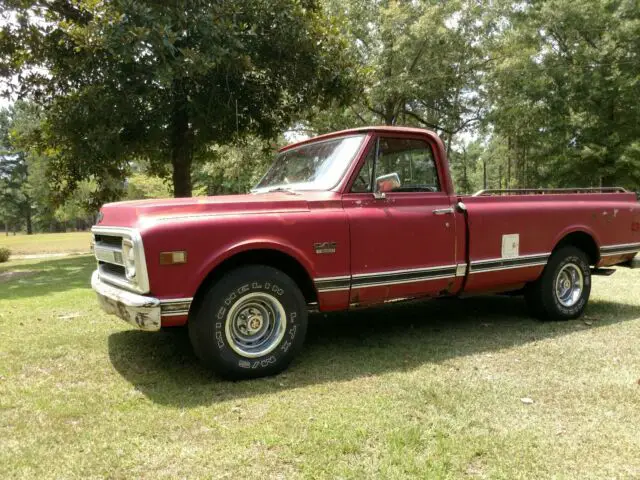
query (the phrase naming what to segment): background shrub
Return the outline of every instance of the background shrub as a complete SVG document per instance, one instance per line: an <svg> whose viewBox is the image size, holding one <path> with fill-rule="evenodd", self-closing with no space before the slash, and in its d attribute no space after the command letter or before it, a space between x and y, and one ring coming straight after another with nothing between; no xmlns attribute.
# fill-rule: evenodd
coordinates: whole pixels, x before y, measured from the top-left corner
<svg viewBox="0 0 640 480"><path fill-rule="evenodd" d="M11 253L11 252L8 248L2 247L0 247L0 263L6 262L9 260Z"/></svg>

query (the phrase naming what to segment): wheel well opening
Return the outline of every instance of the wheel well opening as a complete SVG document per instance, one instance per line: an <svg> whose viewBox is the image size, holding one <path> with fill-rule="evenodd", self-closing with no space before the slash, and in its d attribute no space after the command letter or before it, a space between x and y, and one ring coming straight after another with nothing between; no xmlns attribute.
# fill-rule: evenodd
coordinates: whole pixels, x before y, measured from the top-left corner
<svg viewBox="0 0 640 480"><path fill-rule="evenodd" d="M587 254L590 265L595 265L598 263L600 256L599 249L592 236L584 232L574 232L567 235L558 243L554 249L554 251L565 246L569 245L577 247Z"/></svg>
<svg viewBox="0 0 640 480"><path fill-rule="evenodd" d="M246 265L266 265L277 269L288 275L299 287L307 303L317 302L317 294L312 280L306 270L297 260L290 256L277 250L263 249L257 249L239 253L227 259L213 269L207 276L198 288L193 300L190 312L195 312L204 295L209 287L228 272L236 268Z"/></svg>

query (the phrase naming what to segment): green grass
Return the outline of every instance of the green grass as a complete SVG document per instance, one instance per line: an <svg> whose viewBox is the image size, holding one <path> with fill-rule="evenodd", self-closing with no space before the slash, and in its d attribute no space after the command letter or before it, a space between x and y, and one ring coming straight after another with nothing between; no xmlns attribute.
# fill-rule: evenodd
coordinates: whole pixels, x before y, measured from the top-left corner
<svg viewBox="0 0 640 480"><path fill-rule="evenodd" d="M0 273L11 271L23 272L0 285L0 478L445 478L636 478L640 476L640 271L621 269L610 278L595 277L592 300L585 318L563 323L540 323L528 318L522 298L484 297L455 301L437 301L350 313L313 316L305 350L285 374L272 378L232 383L219 380L198 364L183 333L140 333L100 311L88 286L93 259L81 257L23 261L0 265ZM522 397L533 398L534 404L523 404Z"/></svg>
<svg viewBox="0 0 640 480"><path fill-rule="evenodd" d="M86 253L90 251L91 232L69 232L65 233L48 233L28 235L22 234L5 236L0 234L0 247L8 247L14 255L50 254L63 253Z"/></svg>

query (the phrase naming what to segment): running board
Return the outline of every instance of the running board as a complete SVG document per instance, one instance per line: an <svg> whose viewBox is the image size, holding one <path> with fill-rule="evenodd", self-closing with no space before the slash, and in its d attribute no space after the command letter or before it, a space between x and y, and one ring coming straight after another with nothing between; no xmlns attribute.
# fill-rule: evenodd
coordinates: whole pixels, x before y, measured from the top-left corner
<svg viewBox="0 0 640 480"><path fill-rule="evenodd" d="M591 269L591 273L592 275L605 276L609 276L615 273L615 269L607 268L593 268Z"/></svg>

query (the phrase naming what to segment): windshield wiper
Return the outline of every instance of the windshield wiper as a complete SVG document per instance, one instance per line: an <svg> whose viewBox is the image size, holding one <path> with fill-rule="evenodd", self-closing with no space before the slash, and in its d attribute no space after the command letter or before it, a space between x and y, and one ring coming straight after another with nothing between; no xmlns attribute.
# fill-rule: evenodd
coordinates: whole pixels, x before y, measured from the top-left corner
<svg viewBox="0 0 640 480"><path fill-rule="evenodd" d="M262 193L283 192L288 193L294 195L299 195L301 194L297 192L290 188L286 187L272 187L274 188L270 188L263 190L259 189L255 189L250 192L253 193Z"/></svg>

